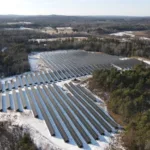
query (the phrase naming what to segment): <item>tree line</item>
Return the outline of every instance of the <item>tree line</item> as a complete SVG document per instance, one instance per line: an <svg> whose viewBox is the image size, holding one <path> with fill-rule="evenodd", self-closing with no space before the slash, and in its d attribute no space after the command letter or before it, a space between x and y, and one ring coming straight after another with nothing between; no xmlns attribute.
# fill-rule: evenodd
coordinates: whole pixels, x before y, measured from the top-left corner
<svg viewBox="0 0 150 150"><path fill-rule="evenodd" d="M103 70L95 71L91 80L89 84L91 89L98 89L109 93L108 108L115 114L120 115L121 119L125 126L125 131L122 137L123 143L125 147L129 150L149 150L150 148L150 144L149 146L150 140L150 86L150 68L146 68L146 66L142 64L137 66L132 70L126 71L121 72L115 69L109 70Z"/></svg>
<svg viewBox="0 0 150 150"><path fill-rule="evenodd" d="M88 39L80 40L74 39L74 34L70 35L68 35L72 37L72 39L60 40L55 41L38 43L39 42L29 42L30 37L31 38L49 38L58 37L55 35L48 35L44 33L40 33L31 31L1 31L0 29L0 76L7 76L19 74L30 70L30 67L28 63L28 54L32 52L50 51L55 50L83 49L89 51L102 52L113 55L129 57L132 56L139 56L141 57L150 58L150 41L146 41L137 39L133 39L129 41L124 41L112 37L106 38L88 37ZM7 47L6 48L5 52L1 50L5 47ZM62 37L64 36L63 34ZM66 37L68 36L67 34Z"/></svg>

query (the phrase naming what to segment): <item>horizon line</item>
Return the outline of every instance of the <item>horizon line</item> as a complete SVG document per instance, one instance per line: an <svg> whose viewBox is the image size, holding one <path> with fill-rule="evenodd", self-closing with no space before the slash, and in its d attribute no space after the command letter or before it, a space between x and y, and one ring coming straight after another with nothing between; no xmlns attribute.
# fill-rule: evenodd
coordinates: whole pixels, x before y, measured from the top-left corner
<svg viewBox="0 0 150 150"><path fill-rule="evenodd" d="M146 17L150 17L150 15L146 15L142 16L138 15L130 15L132 16L128 15L72 15L58 14L0 14L0 16L62 16L77 17L140 17L145 18Z"/></svg>

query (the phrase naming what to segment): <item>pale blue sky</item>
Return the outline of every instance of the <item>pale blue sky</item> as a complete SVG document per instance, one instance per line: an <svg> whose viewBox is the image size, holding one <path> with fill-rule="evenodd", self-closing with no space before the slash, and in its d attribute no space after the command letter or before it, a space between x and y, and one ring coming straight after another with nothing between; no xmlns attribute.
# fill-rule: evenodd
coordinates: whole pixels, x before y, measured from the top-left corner
<svg viewBox="0 0 150 150"><path fill-rule="evenodd" d="M48 15L52 14L69 15L118 15L139 16L150 16L150 0L0 0L0 14L10 14L39 15Z"/></svg>

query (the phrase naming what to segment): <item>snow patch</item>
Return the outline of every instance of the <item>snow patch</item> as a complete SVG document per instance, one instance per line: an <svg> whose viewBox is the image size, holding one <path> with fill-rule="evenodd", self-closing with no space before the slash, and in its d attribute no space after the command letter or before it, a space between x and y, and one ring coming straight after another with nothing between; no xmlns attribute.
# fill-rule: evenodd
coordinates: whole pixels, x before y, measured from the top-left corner
<svg viewBox="0 0 150 150"><path fill-rule="evenodd" d="M120 32L109 34L112 36L119 36L120 37L125 36L129 36L133 38L134 36L135 38L135 36L132 31L126 31L124 32Z"/></svg>
<svg viewBox="0 0 150 150"><path fill-rule="evenodd" d="M145 37L141 37L138 39L143 40L145 40L150 41L150 38Z"/></svg>
<svg viewBox="0 0 150 150"><path fill-rule="evenodd" d="M29 54L28 59L30 66L31 71L38 71L39 66L37 65L40 63L38 63L40 59L40 53L35 53L30 55Z"/></svg>
<svg viewBox="0 0 150 150"><path fill-rule="evenodd" d="M130 58L125 57L123 58L119 58L119 60L129 60Z"/></svg>
<svg viewBox="0 0 150 150"><path fill-rule="evenodd" d="M142 61L147 64L150 65L150 60L146 60L143 58L136 58L141 61Z"/></svg>
<svg viewBox="0 0 150 150"><path fill-rule="evenodd" d="M7 121L11 122L13 126L17 125L23 128L23 131L28 133L30 134L33 141L37 146L37 147L42 149L43 150L52 149L56 150L60 150L61 148L54 144L52 140L51 140L52 138L46 125L45 121L37 119L33 117L32 111L26 110L25 109L24 113L20 113L11 111L9 111L6 113L0 113L0 122Z"/></svg>

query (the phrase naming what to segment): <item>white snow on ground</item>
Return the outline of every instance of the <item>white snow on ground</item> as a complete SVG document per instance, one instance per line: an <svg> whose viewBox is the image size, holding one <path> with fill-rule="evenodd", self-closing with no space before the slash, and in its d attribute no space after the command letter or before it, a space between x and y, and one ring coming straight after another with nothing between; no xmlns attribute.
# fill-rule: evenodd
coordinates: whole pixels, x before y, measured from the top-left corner
<svg viewBox="0 0 150 150"><path fill-rule="evenodd" d="M43 150L47 150L52 149L52 148L56 150L61 149L56 145L54 144L52 138L44 121L34 118L31 111L26 110L24 113L19 113L11 111L10 111L6 113L0 113L0 121L10 121L14 126L17 125L23 128L23 131L26 132L30 133L32 139L37 146L37 147L42 149Z"/></svg>
<svg viewBox="0 0 150 150"><path fill-rule="evenodd" d="M28 56L29 63L30 65L31 71L38 71L39 65L39 63L38 63L40 59L40 53L34 53L36 54L32 54Z"/></svg>
<svg viewBox="0 0 150 150"><path fill-rule="evenodd" d="M62 40L62 41L68 39L73 39L71 38L79 40L84 40L88 38L86 37L64 37L62 38L55 38L41 39L29 39L29 42L39 42L37 43L45 42L49 42L53 41Z"/></svg>
<svg viewBox="0 0 150 150"><path fill-rule="evenodd" d="M110 34L110 35L115 36L119 36L120 37L125 36L129 36L133 38L134 36L135 38L135 36L132 31L127 31L123 32L119 32Z"/></svg>
<svg viewBox="0 0 150 150"><path fill-rule="evenodd" d="M17 25L22 24L20 25L24 24L29 25L34 23L30 22L9 22L6 24L11 25Z"/></svg>
<svg viewBox="0 0 150 150"><path fill-rule="evenodd" d="M150 65L150 60L144 58L138 57L134 58L145 63L149 65ZM121 60L125 60L132 59L132 58L125 57L123 58L118 58Z"/></svg>
<svg viewBox="0 0 150 150"><path fill-rule="evenodd" d="M149 60L142 58L136 58L141 61L142 61L147 64L150 65L150 60Z"/></svg>
<svg viewBox="0 0 150 150"><path fill-rule="evenodd" d="M41 52L37 53L39 52L28 55L28 59L30 66L30 70L33 71L50 71L52 70L48 67L46 65L40 58L40 56Z"/></svg>
<svg viewBox="0 0 150 150"><path fill-rule="evenodd" d="M143 40L145 40L150 41L150 38L145 37L141 37L138 39Z"/></svg>
<svg viewBox="0 0 150 150"><path fill-rule="evenodd" d="M119 60L127 60L131 58L123 57L125 58L119 58Z"/></svg>
<svg viewBox="0 0 150 150"><path fill-rule="evenodd" d="M78 148L77 145L74 144L74 142L69 143L65 143L62 138L54 137L51 136L45 123L45 121L34 118L32 112L27 110L26 109L24 113L21 113L10 111L6 113L0 113L0 122L6 121L10 121L12 124L12 126L17 126L15 125L22 127L24 132L29 133L30 133L31 137L33 141L37 146L39 148L41 148L41 150L48 150L52 149L57 150L61 149L61 150L65 149L66 150L80 150L84 149L91 150L104 150L108 145L111 141L111 136L115 137L114 136L112 133L110 137L106 136L101 136L99 141L96 142L94 146L94 144L90 144L85 148Z"/></svg>

